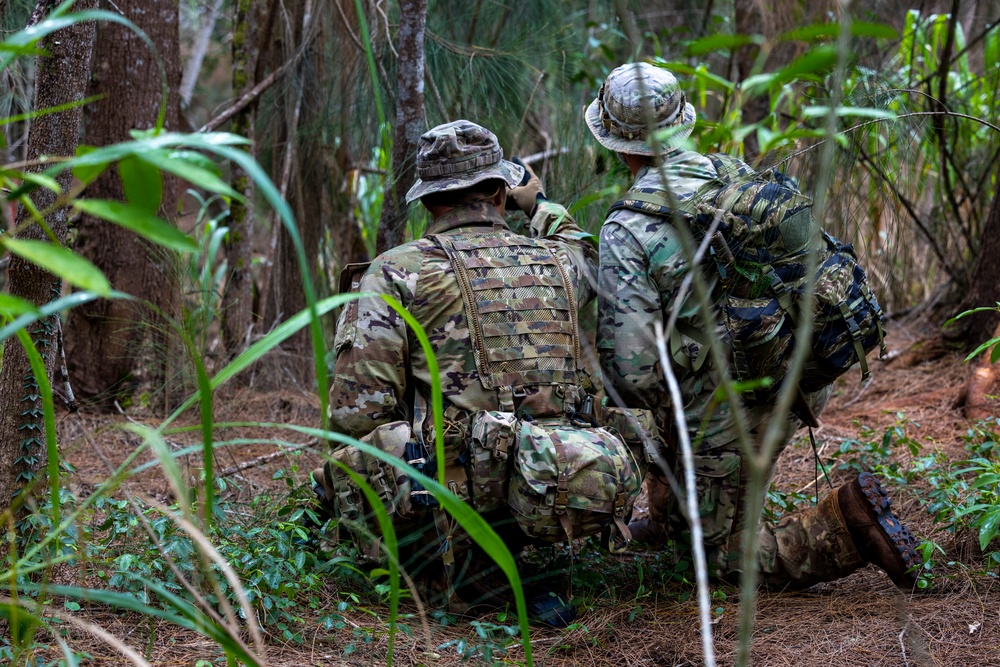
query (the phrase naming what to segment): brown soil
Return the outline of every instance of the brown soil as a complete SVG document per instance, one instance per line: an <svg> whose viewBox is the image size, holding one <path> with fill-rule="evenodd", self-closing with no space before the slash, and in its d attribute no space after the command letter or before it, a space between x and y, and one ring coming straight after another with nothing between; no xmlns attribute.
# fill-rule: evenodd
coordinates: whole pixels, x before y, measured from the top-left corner
<svg viewBox="0 0 1000 667"><path fill-rule="evenodd" d="M751 659L754 665L892 666L909 665L1000 665L1000 594L994 578L973 573L983 568L975 535L950 536L935 525L918 503L918 489L890 488L896 509L918 535L934 540L947 551L941 561L956 560L967 567L942 568L930 593L900 594L882 573L870 566L844 579L797 593L760 591ZM577 626L568 630L531 629L535 663L547 665L704 665L692 587L673 583L637 594L636 563L643 563L647 578L656 566L654 554L630 553L620 557L603 556L601 567L625 572L617 580L609 573L606 594L587 595ZM873 379L861 387L853 375L841 379L815 433L821 453L830 454L845 438L856 437L862 424L879 433L905 416L907 435L924 444L923 455L937 447L955 461L965 457L963 436L969 426L956 403L970 369L955 352L942 348L928 351L921 331L894 326L889 361L874 361ZM363 611L345 613L348 624L344 630L324 631L308 616L304 644L285 643L276 629L265 637L265 660L268 665L369 665L386 663L388 608L373 602ZM96 606L77 612L78 617L103 628L145 656L153 665L193 665L202 658L218 665L219 649L202 636L168 625ZM107 476L108 465L122 462L140 438L120 428L126 417L84 413L61 418L61 433L65 456L78 469L72 480L77 494L86 494ZM264 421L297 424L318 424L318 400L294 391L264 394L230 390L216 398L217 421ZM408 618L412 634L397 634L394 664L461 665L455 646L440 648L447 641L466 638L470 646L482 643L466 618L444 628L435 619ZM813 452L804 438L783 453L774 482L783 490L811 492L814 485ZM719 665L732 665L737 648L739 597L737 589L719 586L727 598L712 605L722 609L712 630ZM244 498L265 492L281 492L286 482L272 479L278 468L288 468L293 459L281 455L230 476ZM67 640L94 656L85 665L128 664L117 650L80 629L70 629ZM132 480L123 491L169 503L174 492L156 467ZM216 457L216 471L276 451L272 444L220 448ZM226 429L216 439L272 437L275 431L258 427ZM507 664L524 661L521 645L508 642L507 652L493 655ZM177 450L199 440L197 431L170 436L169 445ZM320 459L308 452L295 462L303 472ZM357 641L356 632L376 628L375 639L367 644ZM292 443L304 443L309 437L285 431L281 437ZM156 422L137 411L131 418L154 426ZM911 456L900 447L894 459L905 463ZM333 581L328 592L332 607L338 598ZM353 642L358 651L345 655L343 648ZM196 467L198 455L181 462ZM405 614L418 611L404 602ZM498 622L495 614L480 621ZM841 471L833 482L847 478Z"/></svg>

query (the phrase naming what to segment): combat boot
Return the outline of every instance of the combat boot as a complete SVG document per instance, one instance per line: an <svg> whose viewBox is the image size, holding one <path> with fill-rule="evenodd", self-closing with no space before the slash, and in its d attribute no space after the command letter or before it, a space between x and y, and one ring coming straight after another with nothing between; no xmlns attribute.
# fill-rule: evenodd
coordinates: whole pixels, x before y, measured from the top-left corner
<svg viewBox="0 0 1000 667"><path fill-rule="evenodd" d="M630 522L628 526L633 541L651 547L659 547L664 546L667 542L667 533L665 528L660 524L647 517L642 519Z"/></svg>
<svg viewBox="0 0 1000 667"><path fill-rule="evenodd" d="M837 491L837 499L840 511L858 554L865 560L883 569L897 586L903 589L911 589L916 581L918 567L923 563L916 552L917 541L913 535L891 511L891 501L874 476L869 472L863 472L853 481L840 487Z"/></svg>

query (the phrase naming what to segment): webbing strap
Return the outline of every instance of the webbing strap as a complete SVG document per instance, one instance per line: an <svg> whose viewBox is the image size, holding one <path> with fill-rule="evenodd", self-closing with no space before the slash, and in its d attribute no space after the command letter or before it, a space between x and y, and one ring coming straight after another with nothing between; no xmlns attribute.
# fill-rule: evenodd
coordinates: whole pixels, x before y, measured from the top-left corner
<svg viewBox="0 0 1000 667"><path fill-rule="evenodd" d="M862 374L862 381L867 380L870 376L870 370L868 366L864 349L861 340L861 330L850 305L842 301L839 305L840 314L847 326L852 338L852 343L857 357L861 366Z"/></svg>
<svg viewBox="0 0 1000 667"><path fill-rule="evenodd" d="M671 331L669 344L671 357L675 363L682 368L696 372L701 369L707 359L711 341L709 336L701 330L683 321L678 321ZM682 335L698 342L700 347L697 357L692 361L686 353Z"/></svg>
<svg viewBox="0 0 1000 667"><path fill-rule="evenodd" d="M498 401L500 411L505 412L513 413L515 409L513 388L508 385L497 387Z"/></svg>

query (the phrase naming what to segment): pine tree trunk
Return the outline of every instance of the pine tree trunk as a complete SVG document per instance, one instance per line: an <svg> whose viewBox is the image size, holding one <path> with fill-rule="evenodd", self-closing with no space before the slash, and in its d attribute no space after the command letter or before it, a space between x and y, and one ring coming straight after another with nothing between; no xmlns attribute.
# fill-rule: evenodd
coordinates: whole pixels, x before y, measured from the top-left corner
<svg viewBox="0 0 1000 667"><path fill-rule="evenodd" d="M400 0L400 21L397 40L398 62L395 135L392 154L392 174L387 182L377 238L377 252L381 253L403 242L408 210L405 200L406 193L416 180L415 156L419 138L424 131L424 76L425 64L424 41L427 7L427 0Z"/></svg>
<svg viewBox="0 0 1000 667"><path fill-rule="evenodd" d="M121 301L102 301L72 311L65 333L69 371L79 397L107 405L118 395L129 393L140 379L148 381L155 390L164 386L177 362L180 346L169 327L152 309ZM104 97L89 107L85 115L84 143L100 146L128 140L132 129L144 130L155 126L162 97L161 77L153 54L140 36L120 24L104 23L99 25L89 94ZM76 250L104 271L114 288L133 295L176 319L179 311L176 264L168 253L159 249L152 251L144 241L130 231L87 216L80 217ZM135 0L119 5L123 15L145 32L156 46L167 72L168 95L165 128L177 129L179 112L177 91L180 77L178 6L175 0ZM88 197L123 200L123 189L116 170L110 170L88 187ZM180 187L176 179L165 178L160 212L169 219L175 218ZM180 388L172 380L162 397L170 403Z"/></svg>
<svg viewBox="0 0 1000 667"><path fill-rule="evenodd" d="M960 307L958 312L979 307L995 307L1000 300L1000 185L994 195L991 206L983 227L979 253L973 273L972 283ZM965 343L968 348L972 348L989 339L1000 323L1000 312L995 310L969 316L958 322L963 326L953 334Z"/></svg>
<svg viewBox="0 0 1000 667"><path fill-rule="evenodd" d="M252 252L254 212L253 208L254 194L253 182L242 169L234 165L231 171L231 187L246 197L247 204L234 200L230 206L229 234L226 246L228 277L222 305L222 335L227 355L232 358L245 349L252 322L253 289ZM255 44L257 23L252 0L238 0L234 8L232 53L233 59L233 95L236 100L256 83L251 76L257 59ZM256 103L249 105L233 118L230 131L254 141L254 122Z"/></svg>
<svg viewBox="0 0 1000 667"><path fill-rule="evenodd" d="M32 387L37 386L24 350L17 338L10 338L4 347L2 368L0 374L0 510L5 509L22 486L18 476L34 476L45 466L44 431L38 398L26 398L26 394L38 394ZM94 23L82 23L57 32L45 39L39 46L49 55L37 59L34 109L42 110L84 98L87 88L95 29ZM28 135L27 158L32 161L42 155L71 156L76 152L83 108L78 107L55 114L38 116L33 122ZM52 275L14 256L9 267L9 293L40 305L59 297L61 290L60 281ZM50 379L57 353L54 337L55 319L49 318L30 326L29 332L44 360ZM60 207L46 217L46 223L61 243L66 240L68 210ZM40 211L55 203L55 194L46 189L39 188L32 193L32 200ZM45 239L45 235L37 225L30 225L17 236L21 238ZM71 186L72 174L67 170L56 178L64 192ZM78 0L74 9L80 11L97 8L97 0ZM22 208L17 218L18 226L31 218ZM42 0L48 10L59 4Z"/></svg>

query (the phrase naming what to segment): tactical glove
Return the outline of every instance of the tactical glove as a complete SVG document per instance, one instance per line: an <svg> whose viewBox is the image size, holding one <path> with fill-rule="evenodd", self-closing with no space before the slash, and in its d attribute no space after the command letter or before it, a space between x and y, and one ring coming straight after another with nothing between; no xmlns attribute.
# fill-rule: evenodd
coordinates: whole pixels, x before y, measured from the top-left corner
<svg viewBox="0 0 1000 667"><path fill-rule="evenodd" d="M532 169L517 157L513 157L512 161L524 169L524 176L518 185L508 190L505 208L509 210L522 210L530 219L533 215L539 200L545 200L546 198L542 189L542 183Z"/></svg>

